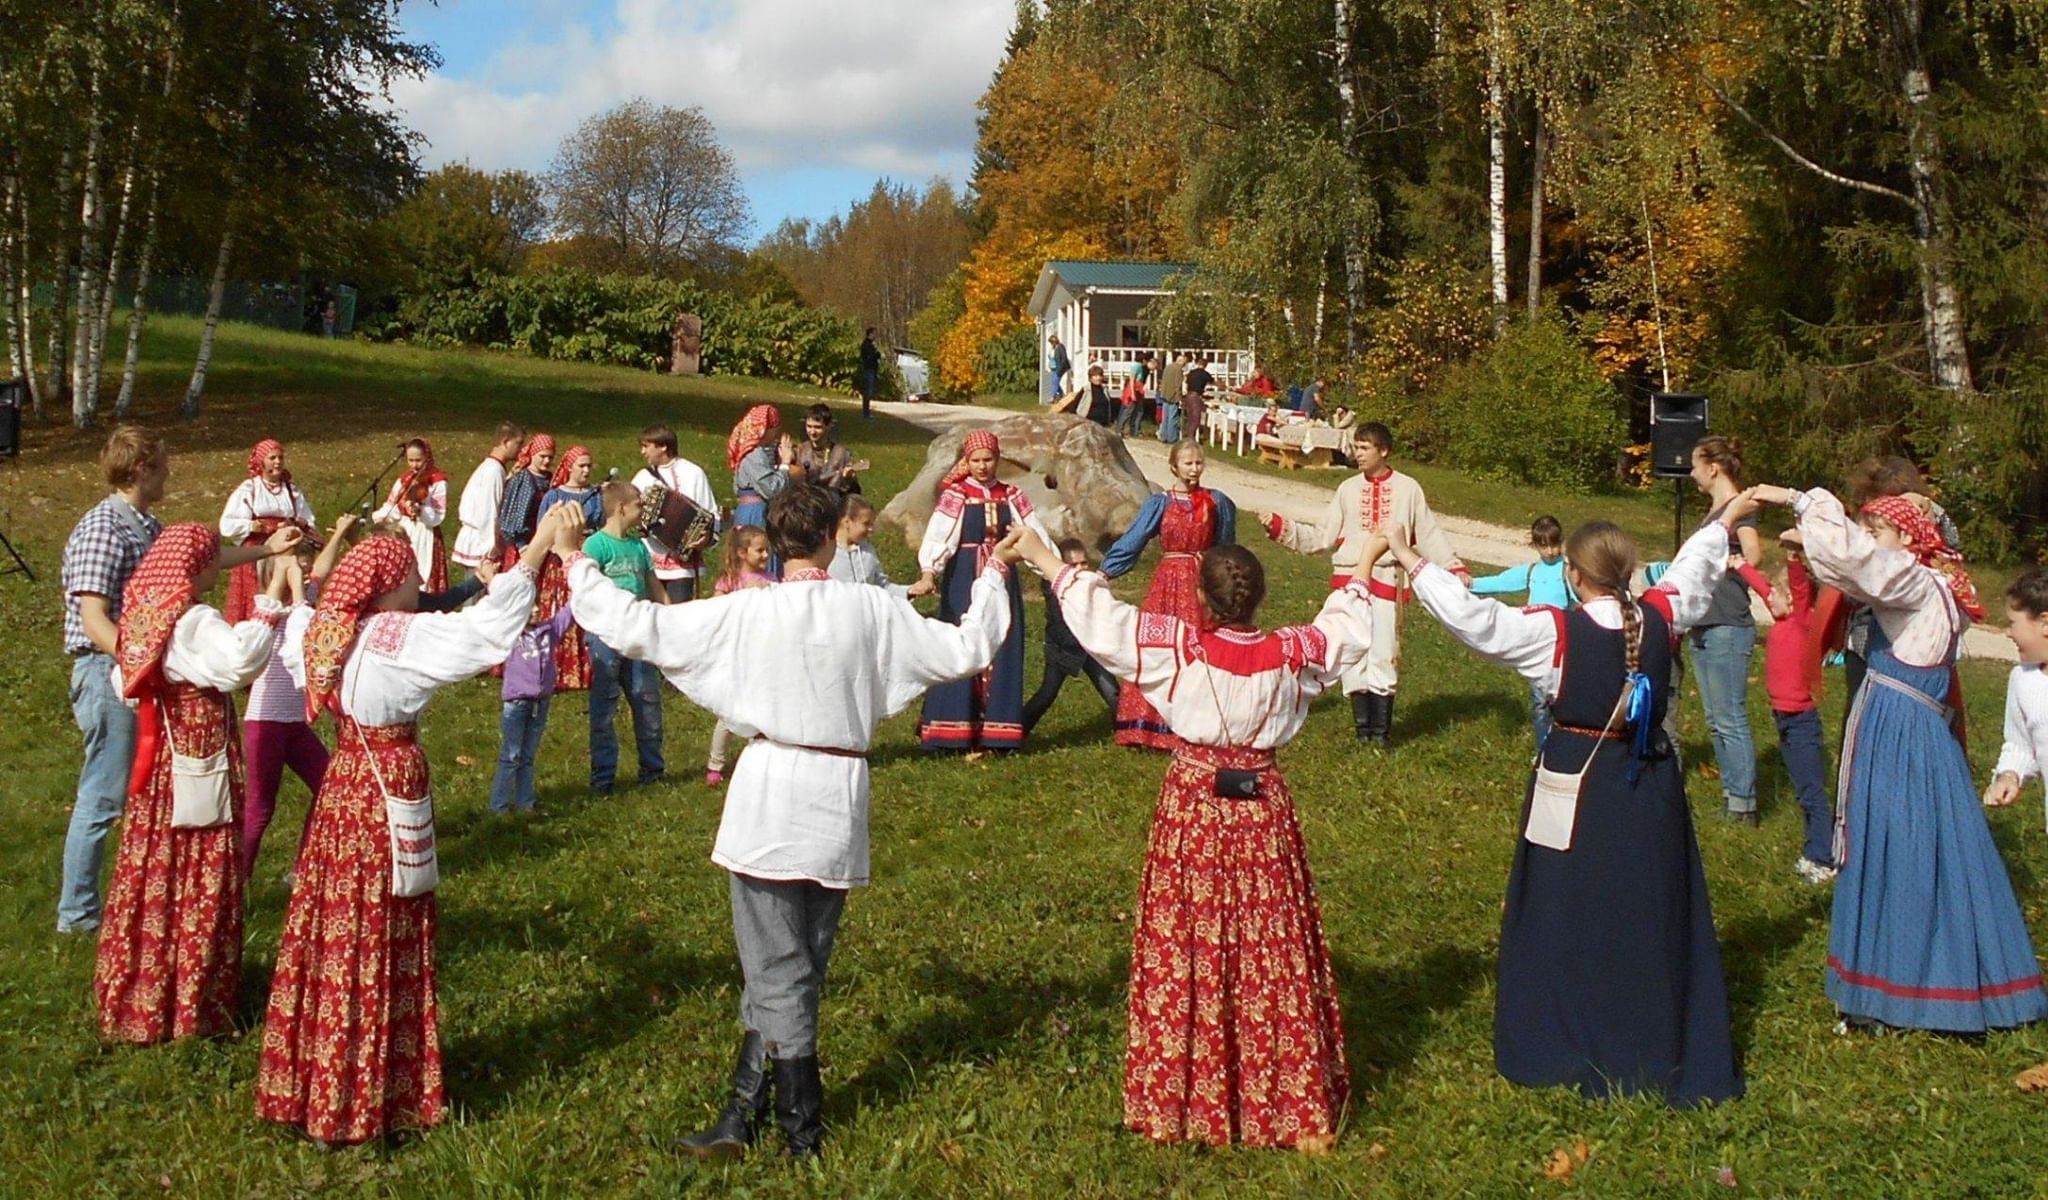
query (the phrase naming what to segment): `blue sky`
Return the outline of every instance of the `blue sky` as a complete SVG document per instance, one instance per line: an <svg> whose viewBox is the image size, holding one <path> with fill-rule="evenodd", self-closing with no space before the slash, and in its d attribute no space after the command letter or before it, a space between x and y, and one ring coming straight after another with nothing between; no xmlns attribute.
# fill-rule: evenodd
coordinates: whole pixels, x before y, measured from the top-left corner
<svg viewBox="0 0 2048 1200"><path fill-rule="evenodd" d="M759 238L787 216L820 218L843 210L881 177L919 185L938 174L962 183L971 160L976 102L997 64L1014 12L1014 0L443 0L439 5L407 0L399 14L409 37L436 44L445 65L427 79L396 84L392 96L409 125L429 139L421 157L428 168L459 160L484 169L546 170L558 141L582 119L640 94L657 104L703 107L737 161Z"/></svg>

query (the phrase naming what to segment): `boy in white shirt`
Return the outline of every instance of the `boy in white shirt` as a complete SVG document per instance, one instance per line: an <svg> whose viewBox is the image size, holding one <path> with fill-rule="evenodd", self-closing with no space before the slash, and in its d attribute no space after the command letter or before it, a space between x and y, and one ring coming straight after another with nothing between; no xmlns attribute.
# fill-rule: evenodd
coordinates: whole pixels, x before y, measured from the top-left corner
<svg viewBox="0 0 2048 1200"><path fill-rule="evenodd" d="M1982 796L1986 806L2003 807L2016 802L2024 785L2041 774L2043 761L2048 761L2048 662L2048 570L2036 569L2017 578L2006 591L2008 634L2015 645L2021 662L2009 676L2004 727L2004 741L1993 779Z"/></svg>
<svg viewBox="0 0 2048 1200"><path fill-rule="evenodd" d="M500 552L498 524L499 509L507 479L507 465L517 454L526 437L523 427L514 422L501 422L496 430L494 444L483 461L466 482L457 509L459 529L451 554L452 561L475 574L480 563L487 560L495 562Z"/></svg>

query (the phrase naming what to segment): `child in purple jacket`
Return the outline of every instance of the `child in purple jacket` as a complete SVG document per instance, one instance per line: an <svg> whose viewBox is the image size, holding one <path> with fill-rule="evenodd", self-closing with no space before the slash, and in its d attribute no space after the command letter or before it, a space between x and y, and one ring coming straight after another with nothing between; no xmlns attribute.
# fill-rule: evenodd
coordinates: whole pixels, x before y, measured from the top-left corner
<svg viewBox="0 0 2048 1200"><path fill-rule="evenodd" d="M566 603L549 619L532 623L519 637L505 665L503 675L501 730L501 749L489 803L490 811L499 814L533 811L536 801L534 782L535 764L556 683L555 648L574 617Z"/></svg>

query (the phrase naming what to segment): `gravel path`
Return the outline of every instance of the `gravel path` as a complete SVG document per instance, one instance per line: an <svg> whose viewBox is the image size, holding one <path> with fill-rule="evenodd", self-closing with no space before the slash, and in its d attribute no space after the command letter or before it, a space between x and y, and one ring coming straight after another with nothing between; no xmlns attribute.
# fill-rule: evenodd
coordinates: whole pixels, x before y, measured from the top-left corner
<svg viewBox="0 0 2048 1200"><path fill-rule="evenodd" d="M1205 482L1227 493L1239 505L1242 525L1249 525L1251 513L1277 512L1290 519L1317 519L1323 512L1332 490L1345 476L1337 471L1305 472L1300 480L1278 478L1233 464L1233 453L1204 445L1208 455ZM1475 562L1508 566L1534 560L1527 541L1527 531L1481 520L1437 513L1461 555ZM981 424L1019 415L1015 411L971 405L877 402L874 408L938 434L964 424ZM1127 449L1153 485L1165 487L1171 477L1167 462L1167 446L1149 434L1124 441ZM1999 630L1974 626L1965 634L1963 652L1966 657L2017 662L2017 654L2010 640ZM1771 620L1756 601L1753 610L1760 626L1767 627Z"/></svg>

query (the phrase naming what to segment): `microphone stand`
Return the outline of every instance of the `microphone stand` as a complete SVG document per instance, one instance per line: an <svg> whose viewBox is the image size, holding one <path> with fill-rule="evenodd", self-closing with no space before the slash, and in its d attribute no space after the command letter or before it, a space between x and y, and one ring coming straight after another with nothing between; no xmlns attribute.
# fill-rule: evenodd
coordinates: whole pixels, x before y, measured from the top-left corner
<svg viewBox="0 0 2048 1200"><path fill-rule="evenodd" d="M358 511L366 522L374 510L373 506L380 495L382 480L393 468L405 459L406 448L401 445L396 455L381 468L373 480L349 507Z"/></svg>

